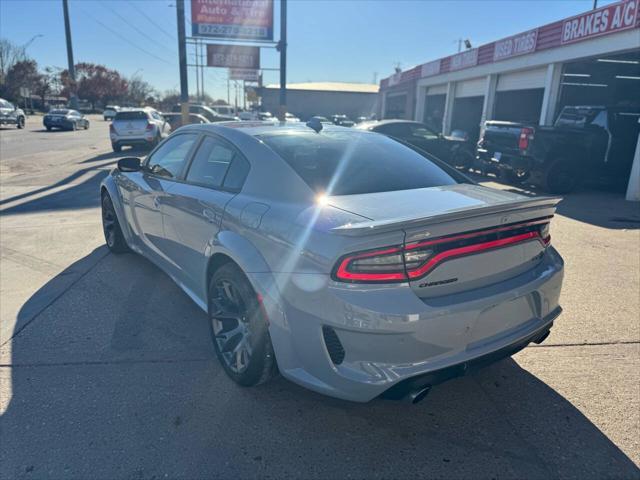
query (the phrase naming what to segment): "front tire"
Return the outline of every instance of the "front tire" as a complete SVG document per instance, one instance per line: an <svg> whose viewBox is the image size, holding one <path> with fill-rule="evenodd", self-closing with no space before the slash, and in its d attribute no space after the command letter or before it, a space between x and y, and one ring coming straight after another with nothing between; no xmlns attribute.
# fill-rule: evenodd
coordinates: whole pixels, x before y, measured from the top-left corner
<svg viewBox="0 0 640 480"><path fill-rule="evenodd" d="M268 330L266 315L256 293L240 268L235 264L230 262L220 267L212 276L209 289L209 323L215 352L227 375L238 384L244 386L254 386L266 382L276 375L277 369L274 353Z"/></svg>
<svg viewBox="0 0 640 480"><path fill-rule="evenodd" d="M125 239L117 217L113 203L110 197L107 193L103 193L102 198L102 214L103 232L105 237L105 241L110 251L116 254L126 253L130 251Z"/></svg>
<svg viewBox="0 0 640 480"><path fill-rule="evenodd" d="M117 144L112 144L112 148L114 152L118 153L122 151L122 146Z"/></svg>
<svg viewBox="0 0 640 480"><path fill-rule="evenodd" d="M25 127L25 117L21 117L18 117L16 125L18 129L24 129Z"/></svg>

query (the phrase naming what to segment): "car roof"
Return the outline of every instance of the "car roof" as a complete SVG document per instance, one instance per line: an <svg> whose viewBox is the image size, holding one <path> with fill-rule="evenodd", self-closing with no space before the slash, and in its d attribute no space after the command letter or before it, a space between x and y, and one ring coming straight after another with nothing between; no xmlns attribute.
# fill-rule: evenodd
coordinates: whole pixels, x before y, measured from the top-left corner
<svg viewBox="0 0 640 480"><path fill-rule="evenodd" d="M278 134L308 132L314 132L314 130L307 126L305 122L293 123L283 123L276 121L230 121L226 122L220 122L205 124L182 126L186 130L209 131L215 133L222 133L226 130L233 130L254 137L270 134ZM354 132L355 129L324 124L322 131L333 131Z"/></svg>

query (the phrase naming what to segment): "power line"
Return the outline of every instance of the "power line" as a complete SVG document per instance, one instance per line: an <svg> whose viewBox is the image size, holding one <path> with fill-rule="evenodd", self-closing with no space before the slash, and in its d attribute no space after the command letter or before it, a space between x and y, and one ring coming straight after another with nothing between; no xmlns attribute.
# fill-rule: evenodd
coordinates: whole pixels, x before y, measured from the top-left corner
<svg viewBox="0 0 640 480"><path fill-rule="evenodd" d="M139 46L130 40L123 36L117 31L106 25L102 22L91 15L76 3L74 8L77 8L84 14L98 24L110 32L135 48L148 55L162 62L170 65L174 65L174 62L171 62L154 54Z"/></svg>
<svg viewBox="0 0 640 480"><path fill-rule="evenodd" d="M133 24L131 23L124 17L115 10L110 9L103 3L99 4L106 10L112 13L125 23L147 39L156 44L158 40L150 36ZM167 49L171 54L177 55L177 52ZM166 50L166 45L165 48Z"/></svg>
<svg viewBox="0 0 640 480"><path fill-rule="evenodd" d="M167 35L171 40L176 41L177 41L176 37L168 32L150 17L140 8L133 2L130 0L128 0L128 3L132 6L145 18L151 23L160 31Z"/></svg>

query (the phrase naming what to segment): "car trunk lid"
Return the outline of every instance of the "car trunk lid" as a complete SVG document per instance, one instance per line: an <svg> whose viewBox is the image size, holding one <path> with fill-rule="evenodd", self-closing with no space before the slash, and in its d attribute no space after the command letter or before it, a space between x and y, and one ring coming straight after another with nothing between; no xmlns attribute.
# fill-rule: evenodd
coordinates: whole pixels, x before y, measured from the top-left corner
<svg viewBox="0 0 640 480"><path fill-rule="evenodd" d="M404 232L403 252L406 278L418 296L427 298L456 293L496 283L515 276L537 265L546 247L546 229L560 199L549 197L530 198L508 192L490 189L476 185L459 184L455 185L412 190L337 197L329 197L328 202L333 206L371 219L334 228L332 232L344 235L361 236L400 230Z"/></svg>

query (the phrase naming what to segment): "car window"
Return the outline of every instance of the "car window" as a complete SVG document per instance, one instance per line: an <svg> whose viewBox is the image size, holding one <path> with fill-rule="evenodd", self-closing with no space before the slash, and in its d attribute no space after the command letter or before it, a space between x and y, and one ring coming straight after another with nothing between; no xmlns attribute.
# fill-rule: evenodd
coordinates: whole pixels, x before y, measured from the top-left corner
<svg viewBox="0 0 640 480"><path fill-rule="evenodd" d="M374 130L377 132L396 137L401 138L405 138L410 136L411 132L407 125L402 123L391 123L393 124L383 125Z"/></svg>
<svg viewBox="0 0 640 480"><path fill-rule="evenodd" d="M409 127L412 137L415 137L421 139L433 140L438 138L437 134L425 126L420 124L411 124Z"/></svg>
<svg viewBox="0 0 640 480"><path fill-rule="evenodd" d="M424 156L410 148L386 136L369 134L364 132L327 132L320 134L310 133L280 134L264 135L259 138L284 159L293 169L314 191L335 195L345 195L413 189L454 184L459 183L444 170Z"/></svg>
<svg viewBox="0 0 640 480"><path fill-rule="evenodd" d="M156 112L151 112L151 115L154 119L162 121L162 117Z"/></svg>
<svg viewBox="0 0 640 480"><path fill-rule="evenodd" d="M227 172L224 182L223 187L229 190L239 191L242 187L250 169L250 165L246 159L240 155L236 155L233 160Z"/></svg>
<svg viewBox="0 0 640 480"><path fill-rule="evenodd" d="M147 113L143 111L127 111L123 112L118 112L115 117L114 121L123 120L148 120Z"/></svg>
<svg viewBox="0 0 640 480"><path fill-rule="evenodd" d="M235 150L221 141L210 137L205 137L198 149L191 164L187 175L186 180L191 182L216 188L221 186L227 170L235 155Z"/></svg>
<svg viewBox="0 0 640 480"><path fill-rule="evenodd" d="M147 162L146 168L153 174L169 178L174 178L179 176L186 161L189 152L197 137L197 134L180 134L182 135L172 136L157 149L151 156Z"/></svg>

